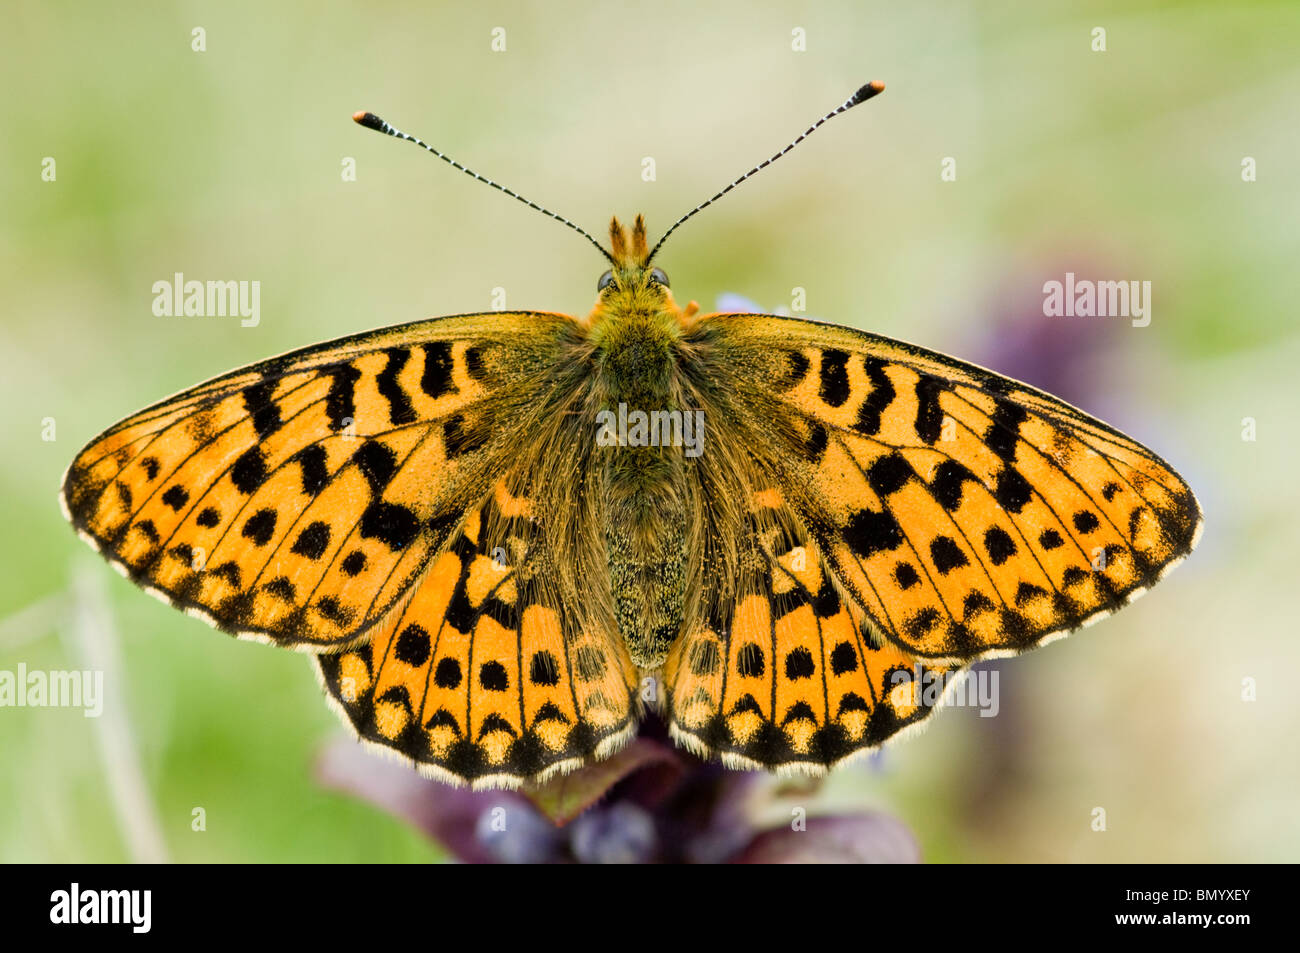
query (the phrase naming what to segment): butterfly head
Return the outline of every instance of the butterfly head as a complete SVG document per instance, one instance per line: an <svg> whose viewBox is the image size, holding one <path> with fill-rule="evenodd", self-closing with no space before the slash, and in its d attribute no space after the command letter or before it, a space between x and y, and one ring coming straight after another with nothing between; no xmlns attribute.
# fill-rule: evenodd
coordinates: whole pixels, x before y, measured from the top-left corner
<svg viewBox="0 0 1300 953"><path fill-rule="evenodd" d="M613 267L602 274L597 283L597 289L602 302L629 299L648 305L661 304L671 299L668 277L662 270L649 264L650 251L648 246L644 218L638 215L632 228L627 230L615 216L610 223L611 259Z"/></svg>

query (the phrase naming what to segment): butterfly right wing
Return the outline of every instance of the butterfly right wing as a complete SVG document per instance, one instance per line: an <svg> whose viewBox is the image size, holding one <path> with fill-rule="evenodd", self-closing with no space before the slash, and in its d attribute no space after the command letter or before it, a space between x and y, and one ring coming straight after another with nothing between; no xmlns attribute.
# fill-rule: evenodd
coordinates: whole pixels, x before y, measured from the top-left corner
<svg viewBox="0 0 1300 953"><path fill-rule="evenodd" d="M544 372L574 331L575 319L552 313L493 313L442 318L371 332L290 353L223 375L133 415L94 439L74 460L65 478L60 502L79 533L129 578L155 595L233 634L321 651L355 641L387 612L449 538L467 506L482 496L490 458L503 453L520 410L544 388Z"/></svg>

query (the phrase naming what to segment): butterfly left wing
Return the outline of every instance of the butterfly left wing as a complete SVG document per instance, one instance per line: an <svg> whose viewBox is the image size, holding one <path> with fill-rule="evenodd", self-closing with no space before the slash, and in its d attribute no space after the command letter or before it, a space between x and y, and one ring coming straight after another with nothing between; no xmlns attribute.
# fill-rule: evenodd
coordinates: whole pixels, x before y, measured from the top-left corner
<svg viewBox="0 0 1300 953"><path fill-rule="evenodd" d="M442 780L479 787L515 787L573 769L614 752L632 736L638 718L637 674L620 639L558 594L555 578L546 573L555 556L548 550L540 508L507 492L504 477L484 504L470 516L410 593L366 643L339 654L321 654L315 658L324 685L342 716L360 738L410 760L420 770ZM589 579L588 585L597 589L604 583Z"/></svg>
<svg viewBox="0 0 1300 953"><path fill-rule="evenodd" d="M873 629L908 654L930 659L966 660L1025 650L1113 611L1156 582L1195 546L1202 518L1191 490L1167 463L1136 441L1046 393L934 352L849 328L769 315L717 314L697 318L689 337L696 352L707 355L713 378L707 386L737 444L745 446L807 527L845 596L860 610Z"/></svg>
<svg viewBox="0 0 1300 953"><path fill-rule="evenodd" d="M574 319L551 313L492 313L434 319L371 332L294 352L229 373L147 408L107 430L80 452L66 474L60 501L77 531L127 576L153 594L227 631L246 637L320 650L355 642L386 614L448 539L464 509L482 494L491 459L509 454L509 435L544 386L539 369L553 361L575 327Z"/></svg>

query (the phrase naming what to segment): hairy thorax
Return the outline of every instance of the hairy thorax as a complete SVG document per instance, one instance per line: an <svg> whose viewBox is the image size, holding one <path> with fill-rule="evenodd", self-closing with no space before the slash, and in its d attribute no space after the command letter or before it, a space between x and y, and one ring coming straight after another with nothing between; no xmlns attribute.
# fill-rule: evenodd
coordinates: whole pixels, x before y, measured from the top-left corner
<svg viewBox="0 0 1300 953"><path fill-rule="evenodd" d="M694 410L684 406L678 367L678 346L683 330L683 317L666 288L645 280L644 269L628 269L605 291L589 319L599 417L596 448L605 511L605 541L613 607L619 631L635 664L644 670L659 669L683 624L687 577L689 526L687 471L689 460L682 445L682 416Z"/></svg>

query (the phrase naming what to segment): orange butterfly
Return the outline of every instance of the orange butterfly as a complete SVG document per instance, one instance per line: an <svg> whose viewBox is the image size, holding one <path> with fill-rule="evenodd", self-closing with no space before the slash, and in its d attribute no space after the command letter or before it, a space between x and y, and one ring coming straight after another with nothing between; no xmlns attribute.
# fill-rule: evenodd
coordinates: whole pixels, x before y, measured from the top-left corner
<svg viewBox="0 0 1300 953"><path fill-rule="evenodd" d="M328 695L361 738L400 753L435 778L478 786L518 786L608 755L629 740L646 709L660 709L679 743L733 765L818 773L923 719L935 706L917 675L951 675L978 659L1023 651L1113 611L1152 585L1195 546L1201 515L1193 493L1163 460L1126 436L1043 392L919 347L832 325L762 314L706 314L677 306L654 256L675 228L831 119L884 89L870 83L786 148L677 221L652 249L640 216L630 231L613 221L609 251L577 226L494 183L488 183L582 233L610 260L587 318L541 312L496 312L439 318L366 333L290 353L216 378L135 414L95 438L75 459L63 482L64 511L82 536L145 590L229 633L312 652ZM415 143L486 183L449 157L364 112L358 123Z"/></svg>

